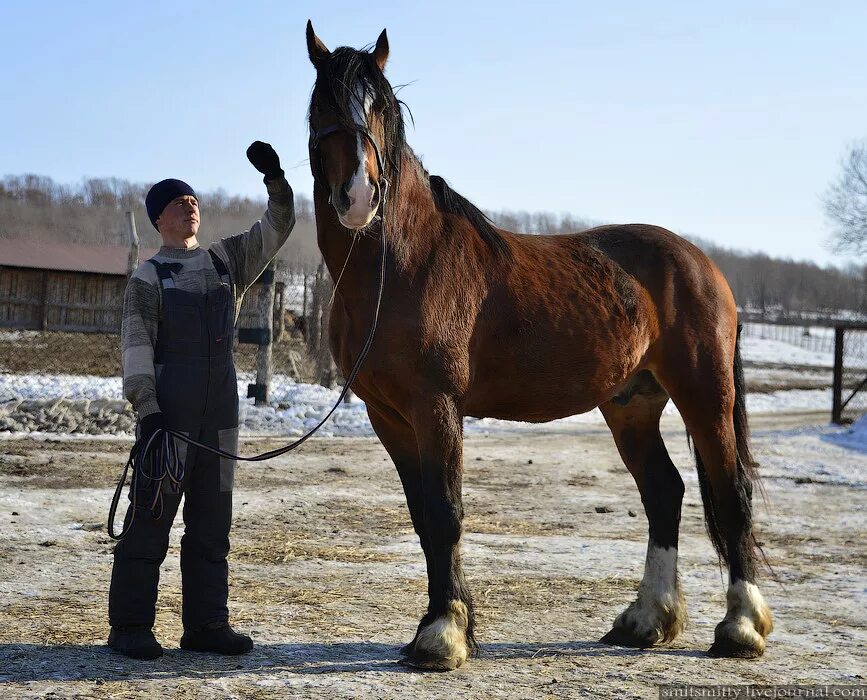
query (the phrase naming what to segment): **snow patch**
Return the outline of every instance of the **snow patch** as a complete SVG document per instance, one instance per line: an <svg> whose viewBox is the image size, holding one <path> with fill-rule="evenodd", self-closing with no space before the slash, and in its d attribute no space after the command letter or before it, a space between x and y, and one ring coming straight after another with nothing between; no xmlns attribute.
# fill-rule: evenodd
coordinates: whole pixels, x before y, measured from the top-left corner
<svg viewBox="0 0 867 700"><path fill-rule="evenodd" d="M246 436L261 434L272 435L299 436L311 429L323 418L339 396L339 388L333 389L297 382L287 375L273 375L270 393L270 406L256 407L253 399L246 398L247 385L255 381L251 372L238 375L238 391L240 399L240 427ZM6 411L26 409L20 402L35 401L123 401L121 378L83 375L27 375L0 373L0 404L6 404ZM747 409L753 413L772 413L798 411L831 411L831 389L803 389L747 394ZM485 435L506 432L567 429L580 425L604 425L604 419L597 408L589 412L540 425L487 418L466 418L464 424L466 434ZM374 435L363 401L355 396L350 403L342 403L319 433L324 437L361 437ZM53 425L30 425L31 430L53 431ZM665 410L665 415L679 415L670 401ZM122 431L127 429L126 425L116 428Z"/></svg>
<svg viewBox="0 0 867 700"><path fill-rule="evenodd" d="M741 352L744 362L771 363L789 365L803 365L829 368L833 366L833 352L818 352L810 350L779 340L741 335Z"/></svg>
<svg viewBox="0 0 867 700"><path fill-rule="evenodd" d="M856 421L845 431L827 435L826 440L835 444L867 454L867 414Z"/></svg>

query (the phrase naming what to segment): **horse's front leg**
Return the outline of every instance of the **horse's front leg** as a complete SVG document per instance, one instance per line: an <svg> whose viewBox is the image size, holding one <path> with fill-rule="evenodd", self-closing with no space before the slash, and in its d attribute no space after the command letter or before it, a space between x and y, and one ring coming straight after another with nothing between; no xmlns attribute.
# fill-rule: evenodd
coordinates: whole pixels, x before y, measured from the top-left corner
<svg viewBox="0 0 867 700"><path fill-rule="evenodd" d="M405 650L407 663L418 667L441 670L451 670L460 666L477 648L473 633L474 617L471 597L464 578L460 553L463 515L462 492L462 419L453 400L446 396L438 396L428 400L414 412L413 421L418 444L422 486L422 513L428 558L428 611L421 620L415 639Z"/></svg>

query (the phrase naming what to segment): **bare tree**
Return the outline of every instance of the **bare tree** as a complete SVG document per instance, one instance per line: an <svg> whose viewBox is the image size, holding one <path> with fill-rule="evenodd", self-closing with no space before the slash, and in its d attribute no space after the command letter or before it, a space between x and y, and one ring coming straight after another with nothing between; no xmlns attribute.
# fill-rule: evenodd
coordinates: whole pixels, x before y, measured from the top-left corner
<svg viewBox="0 0 867 700"><path fill-rule="evenodd" d="M825 211L834 228L832 243L836 252L851 252L857 255L867 255L867 141L853 144L842 161L842 172L837 180L831 184L824 197Z"/></svg>

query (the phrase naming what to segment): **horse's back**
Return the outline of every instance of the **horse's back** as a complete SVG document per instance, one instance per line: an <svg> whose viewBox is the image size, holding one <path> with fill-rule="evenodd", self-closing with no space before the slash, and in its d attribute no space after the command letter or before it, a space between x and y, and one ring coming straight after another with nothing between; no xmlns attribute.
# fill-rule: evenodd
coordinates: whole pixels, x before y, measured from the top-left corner
<svg viewBox="0 0 867 700"><path fill-rule="evenodd" d="M737 322L737 310L732 292L720 270L707 255L691 242L661 227L642 224L601 226L575 235L616 263L648 292L657 324L655 350L651 349L650 356L677 355L684 346L702 346L710 350L714 338L720 338L726 352L733 351Z"/></svg>
<svg viewBox="0 0 867 700"><path fill-rule="evenodd" d="M617 264L651 294L663 322L671 314L687 312L699 306L717 308L722 314L734 310L734 299L727 282L718 268L708 256L690 241L662 227L644 224L602 225L575 235L578 239L595 248Z"/></svg>
<svg viewBox="0 0 867 700"><path fill-rule="evenodd" d="M707 347L715 336L733 334L736 315L730 290L714 264L695 245L658 226L633 224L604 226L571 235L535 236L516 235L506 238L511 250L508 266L492 285L481 308L469 347L472 379L468 397L468 414L523 420L547 420L589 410L620 392L638 371L655 368L695 347ZM502 376L521 377L517 387L502 381Z"/></svg>
<svg viewBox="0 0 867 700"><path fill-rule="evenodd" d="M512 235L510 243L518 262L519 275L524 279L547 277L565 272L577 276L575 290L583 295L582 304L593 303L597 297L603 299L607 309L621 308L641 317L639 325L664 328L680 321L694 312L729 315L735 312L734 300L727 282L715 264L693 243L662 227L645 224L612 224L564 235ZM613 306L611 300L623 302ZM581 284L586 277L588 284Z"/></svg>
<svg viewBox="0 0 867 700"><path fill-rule="evenodd" d="M615 224L599 226L573 235L602 250L625 268L638 271L641 267L651 264L656 267L672 265L683 273L693 268L705 274L712 271L719 275L719 270L703 251L687 239L657 225L634 224Z"/></svg>

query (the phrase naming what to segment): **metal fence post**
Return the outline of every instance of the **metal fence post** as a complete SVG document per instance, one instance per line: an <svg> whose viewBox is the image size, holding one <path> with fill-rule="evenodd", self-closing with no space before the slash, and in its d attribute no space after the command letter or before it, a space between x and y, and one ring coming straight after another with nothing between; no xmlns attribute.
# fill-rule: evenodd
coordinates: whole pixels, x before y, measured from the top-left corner
<svg viewBox="0 0 867 700"><path fill-rule="evenodd" d="M835 424L842 424L842 391L844 336L845 328L838 326L835 329L834 352L833 378L832 383L832 411L831 422Z"/></svg>

